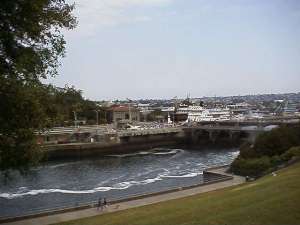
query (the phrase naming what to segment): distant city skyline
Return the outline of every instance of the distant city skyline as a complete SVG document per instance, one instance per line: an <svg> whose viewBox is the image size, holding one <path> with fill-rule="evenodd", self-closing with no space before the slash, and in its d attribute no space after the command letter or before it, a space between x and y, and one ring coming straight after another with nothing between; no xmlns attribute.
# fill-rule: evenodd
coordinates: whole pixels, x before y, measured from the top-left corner
<svg viewBox="0 0 300 225"><path fill-rule="evenodd" d="M65 32L67 44L67 55L62 61L58 76L47 81L58 86L73 85L78 89L82 90L85 97L93 100L134 99L169 99L175 96L183 99L189 92L191 97L215 96L235 96L242 95L299 92L300 76L300 1L294 0L255 0L249 1L229 0L225 1L211 0L75 0L76 6L75 14L78 19L79 25L75 30Z"/></svg>

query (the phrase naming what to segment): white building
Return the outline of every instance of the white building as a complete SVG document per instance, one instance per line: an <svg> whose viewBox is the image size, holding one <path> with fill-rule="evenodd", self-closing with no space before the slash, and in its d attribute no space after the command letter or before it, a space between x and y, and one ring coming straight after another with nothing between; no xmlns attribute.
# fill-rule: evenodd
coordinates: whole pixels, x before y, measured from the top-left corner
<svg viewBox="0 0 300 225"><path fill-rule="evenodd" d="M190 106L185 108L180 108L179 107L178 112L187 113L188 115L188 122L192 122L211 121L225 121L230 120L231 116L231 114L230 109L226 108L215 108L207 109L201 106Z"/></svg>

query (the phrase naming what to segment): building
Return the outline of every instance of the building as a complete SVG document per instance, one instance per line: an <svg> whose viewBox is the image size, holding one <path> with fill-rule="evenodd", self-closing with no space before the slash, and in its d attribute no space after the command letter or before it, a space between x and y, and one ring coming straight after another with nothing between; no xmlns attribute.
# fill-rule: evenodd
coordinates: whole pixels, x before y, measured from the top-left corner
<svg viewBox="0 0 300 225"><path fill-rule="evenodd" d="M180 108L180 110L181 111L177 110L183 114L188 114L187 121L191 122L214 121L225 121L230 120L231 114L230 110L227 108L205 108L201 106L191 106L184 108Z"/></svg>
<svg viewBox="0 0 300 225"><path fill-rule="evenodd" d="M108 123L116 123L119 121L126 120L132 122L136 122L140 121L140 112L137 108L130 106L119 105L115 105L108 109L107 118Z"/></svg>
<svg viewBox="0 0 300 225"><path fill-rule="evenodd" d="M150 104L145 104L139 103L137 106L137 107L140 112L141 118L140 117L141 121L142 121L146 122L147 120L148 115L155 110L151 109L151 108Z"/></svg>
<svg viewBox="0 0 300 225"><path fill-rule="evenodd" d="M287 101L284 108L283 109L283 113L286 114L294 114L298 112L297 105L296 103L289 101Z"/></svg>

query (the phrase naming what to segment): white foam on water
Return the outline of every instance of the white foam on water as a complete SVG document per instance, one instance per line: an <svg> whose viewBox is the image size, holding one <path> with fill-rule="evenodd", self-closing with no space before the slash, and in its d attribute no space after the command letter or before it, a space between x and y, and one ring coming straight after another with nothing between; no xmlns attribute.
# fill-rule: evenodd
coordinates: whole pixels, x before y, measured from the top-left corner
<svg viewBox="0 0 300 225"><path fill-rule="evenodd" d="M170 151L156 152L155 152L151 154L158 155L164 155L177 154L179 152L184 151L182 150L175 149Z"/></svg>
<svg viewBox="0 0 300 225"><path fill-rule="evenodd" d="M167 178L186 178L195 177L199 175L202 175L203 174L202 170L201 172L194 172L186 174L172 175L162 175L162 177Z"/></svg>
<svg viewBox="0 0 300 225"><path fill-rule="evenodd" d="M121 175L123 176L119 176L114 178L109 178L102 181L97 184L99 186L101 186L110 182L114 180L117 180L122 178L125 176Z"/></svg>
<svg viewBox="0 0 300 225"><path fill-rule="evenodd" d="M29 195L48 194L46 193L57 193L74 194L80 194L93 193L93 190L88 190L80 191L72 190L54 189L40 189L38 190L31 190L27 192L21 193L2 193L1 192L0 197L8 199L13 199L15 198L24 196Z"/></svg>
<svg viewBox="0 0 300 225"><path fill-rule="evenodd" d="M120 157L118 158L130 157L142 155L148 155L152 153L150 152L138 152L136 153L122 154L116 154L108 155L106 156L113 157Z"/></svg>
<svg viewBox="0 0 300 225"><path fill-rule="evenodd" d="M19 190L27 190L27 187L19 187Z"/></svg>
<svg viewBox="0 0 300 225"><path fill-rule="evenodd" d="M140 181L127 181L115 184L116 185L110 186L103 186L97 187L93 189L87 190L74 190L54 189L45 189L31 190L26 192L25 193L26 189L21 189L15 193L0 193L0 198L12 199L29 195L33 195L44 194L53 193L74 194L90 194L98 192L105 192L111 190L121 190L126 189L134 185L143 185L151 183L158 181L162 179L160 175L158 175L158 176L154 178L150 178Z"/></svg>
<svg viewBox="0 0 300 225"><path fill-rule="evenodd" d="M143 151L135 153L123 154L114 154L108 155L106 156L113 157L117 157L121 158L128 157L140 156L147 155L172 155L176 154L180 152L181 152L185 151L181 149L166 149L168 150L162 149L154 149L151 151Z"/></svg>
<svg viewBox="0 0 300 225"><path fill-rule="evenodd" d="M39 169L45 167L47 168L54 169L58 168L72 165L81 163L78 161L74 162L67 162L55 164L48 164L42 165L36 168Z"/></svg>
<svg viewBox="0 0 300 225"><path fill-rule="evenodd" d="M119 187L98 187L93 189L87 190L73 190L55 189L46 189L32 190L27 192L21 193L2 193L0 194L0 198L12 199L29 195L34 195L43 194L54 193L73 194L90 194L98 192L105 192L114 189L119 189L119 190L128 188L129 187L125 186L120 185Z"/></svg>
<svg viewBox="0 0 300 225"><path fill-rule="evenodd" d="M172 175L171 172L166 169L164 169L163 168L164 172L157 175L157 176L153 178L149 178L139 181L131 180L133 181L126 181L115 184L111 186L100 186L92 189L86 190L75 190L53 189L43 189L33 190L27 191L27 187L22 187L15 193L0 193L0 198L11 199L31 195L45 194L52 193L73 194L90 194L98 192L104 192L112 190L122 190L127 189L135 185L144 185L152 183L163 180L165 178L185 178L194 177L199 175L203 173L204 172L193 172L185 174L181 174L177 175L176 174Z"/></svg>
<svg viewBox="0 0 300 225"><path fill-rule="evenodd" d="M152 173L158 170L147 170L143 172L139 172L133 177L142 177Z"/></svg>

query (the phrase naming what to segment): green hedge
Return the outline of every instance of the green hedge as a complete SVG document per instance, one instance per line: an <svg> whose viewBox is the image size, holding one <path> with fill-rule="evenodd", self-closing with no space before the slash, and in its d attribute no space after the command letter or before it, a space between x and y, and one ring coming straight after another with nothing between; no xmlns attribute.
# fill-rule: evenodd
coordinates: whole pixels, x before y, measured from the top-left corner
<svg viewBox="0 0 300 225"><path fill-rule="evenodd" d="M271 167L271 161L269 157L265 156L264 157L247 159L241 158L238 159L233 162L231 168L233 172L239 175L256 177L257 176L265 171Z"/></svg>
<svg viewBox="0 0 300 225"><path fill-rule="evenodd" d="M300 146L300 123L299 125L292 127L283 126L261 134L258 136L254 144L248 143L244 143L240 148L240 153L237 159L235 159L231 166L231 171L235 173L240 175L257 177L263 174L268 170L273 168L273 169L282 164L287 162L293 158L298 157L300 158L300 147L294 147L296 146Z"/></svg>
<svg viewBox="0 0 300 225"><path fill-rule="evenodd" d="M292 147L281 155L275 155L271 157L269 156L255 157L251 157L254 155L250 154L252 156L248 158L244 157L250 155L248 154L241 154L231 165L231 171L236 174L246 176L256 177L260 176L265 173L269 170L276 169L276 167L285 163L294 158L300 158L300 146L296 147ZM251 151L251 147L250 149L247 149L247 152Z"/></svg>
<svg viewBox="0 0 300 225"><path fill-rule="evenodd" d="M263 133L257 137L253 148L257 155L262 156L268 156L281 155L292 147L300 145L300 128L299 126L293 127L289 127L283 126L276 129L274 129L268 132Z"/></svg>
<svg viewBox="0 0 300 225"><path fill-rule="evenodd" d="M298 147L292 147L287 151L280 156L281 160L284 161L288 161L295 157L299 157L300 159L300 146L296 146Z"/></svg>

